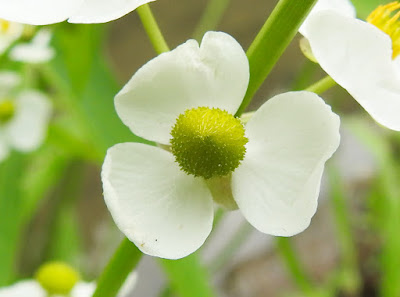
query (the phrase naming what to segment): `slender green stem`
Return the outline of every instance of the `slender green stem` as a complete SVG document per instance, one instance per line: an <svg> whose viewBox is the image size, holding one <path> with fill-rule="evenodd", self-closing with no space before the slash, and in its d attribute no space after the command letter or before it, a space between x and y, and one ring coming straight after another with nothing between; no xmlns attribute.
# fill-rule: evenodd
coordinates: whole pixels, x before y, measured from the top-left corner
<svg viewBox="0 0 400 297"><path fill-rule="evenodd" d="M317 94L321 94L328 90L338 84L328 75L329 76L327 76L315 83L305 89L307 91L313 92Z"/></svg>
<svg viewBox="0 0 400 297"><path fill-rule="evenodd" d="M250 68L250 79L248 88L244 99L235 116L240 116L245 110L256 92L268 75L282 54L296 34L300 26L310 11L318 0L280 0L279 2L251 45L247 52Z"/></svg>
<svg viewBox="0 0 400 297"><path fill-rule="evenodd" d="M169 48L154 17L149 5L145 4L136 9L136 10L141 20L145 30L155 50L158 54L169 51Z"/></svg>
<svg viewBox="0 0 400 297"><path fill-rule="evenodd" d="M301 289L306 296L311 296L313 291L313 285L305 271L305 270L297 254L292 245L290 238L281 237L277 237L276 242L278 249L284 261L291 276L295 282L297 286Z"/></svg>
<svg viewBox="0 0 400 297"><path fill-rule="evenodd" d="M338 172L332 167L328 167L328 174L331 193L331 198L333 209L333 213L339 244L342 260L341 262L343 271L345 274L346 280L342 285L344 290L352 296L359 293L361 281L361 277L359 271L357 249L354 241L354 237L351 231L352 229L347 208L346 198L345 187Z"/></svg>
<svg viewBox="0 0 400 297"><path fill-rule="evenodd" d="M202 37L206 31L213 30L216 28L230 3L231 0L209 0L209 1L204 13L201 18L193 34L193 36L196 40L200 41Z"/></svg>
<svg viewBox="0 0 400 297"><path fill-rule="evenodd" d="M97 287L93 297L115 297L126 279L130 272L134 270L138 263L142 255L142 254L138 249L132 242L125 238L122 242L117 250L110 260L99 279L98 280Z"/></svg>

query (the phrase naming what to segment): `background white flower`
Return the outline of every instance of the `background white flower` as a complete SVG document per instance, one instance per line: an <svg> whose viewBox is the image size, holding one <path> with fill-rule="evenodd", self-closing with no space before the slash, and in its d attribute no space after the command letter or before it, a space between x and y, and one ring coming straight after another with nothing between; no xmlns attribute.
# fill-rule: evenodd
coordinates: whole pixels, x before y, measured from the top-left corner
<svg viewBox="0 0 400 297"><path fill-rule="evenodd" d="M19 43L12 48L9 55L11 60L28 63L43 63L48 61L52 59L55 54L55 50L50 46L50 42L52 37L52 32L46 29L42 29L38 31L30 42Z"/></svg>
<svg viewBox="0 0 400 297"><path fill-rule="evenodd" d="M15 95L9 90L2 89L0 93L0 113L4 113L1 109L10 109L9 118L2 119L0 123L0 161L7 157L11 149L14 149L23 152L28 152L37 149L41 144L46 136L47 128L51 113L51 103L45 95L35 90L24 90L19 92ZM0 75L0 86L8 83L17 84L19 79L11 72L7 72ZM11 90L13 85L8 85Z"/></svg>
<svg viewBox="0 0 400 297"><path fill-rule="evenodd" d="M24 29L24 25L19 23L14 22L10 22L5 20L0 19L0 54L4 53L9 47L13 42L20 38L22 34Z"/></svg>
<svg viewBox="0 0 400 297"><path fill-rule="evenodd" d="M0 0L0 18L16 22L35 25L42 25L60 22L67 20L73 23L101 23L111 21L121 17L126 14L132 11L138 7L153 0L63 0L11 0Z"/></svg>
<svg viewBox="0 0 400 297"><path fill-rule="evenodd" d="M321 177L325 162L333 154L339 143L339 119L317 95L307 92L294 92L280 95L271 99L260 108L246 126L247 151L242 163L232 174L232 189L233 197L246 219L261 232L283 236L290 236L305 230L316 210ZM181 170L172 153L160 148L137 143L121 143L109 149L103 165L102 176L105 201L116 223L123 233L145 253L155 256L174 259L183 257L193 252L201 246L211 231L213 218L213 197L204 179L187 174ZM220 32L208 32L204 37L200 47L195 40L190 40L170 52L162 54L146 64L136 73L115 98L116 110L121 119L135 134L164 145L170 145L170 133L176 118L186 110L199 106L224 110L234 114L238 108L246 91L249 78L249 68L247 58L241 46L230 35Z"/></svg>
<svg viewBox="0 0 400 297"><path fill-rule="evenodd" d="M345 10L340 9L339 1L330 1L332 7L337 5L336 9L322 9L311 14L301 32L309 41L314 56L323 69L340 85L347 90L368 113L379 123L393 130L400 130L400 57L394 55L393 49L400 41L398 36L392 40L390 36L372 24L356 19ZM393 17L391 25L394 29L400 29L400 22ZM389 19L391 13L388 13Z"/></svg>

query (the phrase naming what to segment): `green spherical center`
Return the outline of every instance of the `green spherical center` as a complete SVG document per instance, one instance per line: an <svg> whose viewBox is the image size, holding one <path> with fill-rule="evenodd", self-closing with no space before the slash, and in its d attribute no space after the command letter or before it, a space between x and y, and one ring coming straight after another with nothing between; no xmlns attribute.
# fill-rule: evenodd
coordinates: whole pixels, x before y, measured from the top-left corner
<svg viewBox="0 0 400 297"><path fill-rule="evenodd" d="M36 273L36 279L45 290L51 295L68 295L72 289L79 280L79 274L73 268L66 264L62 262L50 262L40 267Z"/></svg>
<svg viewBox="0 0 400 297"><path fill-rule="evenodd" d="M0 101L0 125L9 122L13 117L15 112L15 108L14 103L10 100L2 100L4 101Z"/></svg>
<svg viewBox="0 0 400 297"><path fill-rule="evenodd" d="M240 120L227 112L216 108L199 107L187 110L177 118L176 122L171 132L172 137L171 141L172 151L177 162L183 171L194 176L200 176L207 179L218 176L226 176L237 168L244 157L246 151L245 144L249 141L245 136L244 128Z"/></svg>

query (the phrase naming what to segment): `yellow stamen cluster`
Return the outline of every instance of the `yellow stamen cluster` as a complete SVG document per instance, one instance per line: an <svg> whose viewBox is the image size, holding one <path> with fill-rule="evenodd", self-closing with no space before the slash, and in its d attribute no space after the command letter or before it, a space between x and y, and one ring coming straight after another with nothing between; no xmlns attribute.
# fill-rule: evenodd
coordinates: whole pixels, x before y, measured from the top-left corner
<svg viewBox="0 0 400 297"><path fill-rule="evenodd" d="M172 137L171 142L171 150L175 157L176 161L184 172L207 179L219 176L219 177L226 176L237 168L244 157L246 150L245 145L248 141L245 135L243 126L239 119L225 111L215 108L200 107L187 110L179 116L171 132Z"/></svg>
<svg viewBox="0 0 400 297"><path fill-rule="evenodd" d="M389 35L392 40L392 47L393 51L392 58L395 59L400 53L400 2L396 1L385 5L381 5L374 10L367 18L367 22L372 24L388 35Z"/></svg>
<svg viewBox="0 0 400 297"><path fill-rule="evenodd" d="M2 34L6 34L8 31L10 27L10 22L2 19L0 19L0 33Z"/></svg>
<svg viewBox="0 0 400 297"><path fill-rule="evenodd" d="M79 279L79 275L73 268L66 264L61 262L50 262L40 267L36 274L36 279L41 285L48 293L50 295L68 295Z"/></svg>
<svg viewBox="0 0 400 297"><path fill-rule="evenodd" d="M3 124L4 124L11 120L14 115L15 111L15 107L13 102L10 100L2 100L4 101L0 101L0 125Z"/></svg>

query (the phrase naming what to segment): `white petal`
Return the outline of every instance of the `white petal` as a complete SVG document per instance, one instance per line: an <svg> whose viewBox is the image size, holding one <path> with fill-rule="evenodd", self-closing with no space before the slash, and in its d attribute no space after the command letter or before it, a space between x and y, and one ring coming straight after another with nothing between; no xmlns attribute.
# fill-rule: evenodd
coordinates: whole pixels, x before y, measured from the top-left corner
<svg viewBox="0 0 400 297"><path fill-rule="evenodd" d="M31 42L27 43L20 43L13 47L9 55L12 60L21 62L30 63L43 63L48 61L52 59L55 54L54 49L49 45L52 34L50 30L41 29L36 35Z"/></svg>
<svg viewBox="0 0 400 297"><path fill-rule="evenodd" d="M11 71L0 71L0 93L2 97L7 97L6 94L21 83L21 77L17 72Z"/></svg>
<svg viewBox="0 0 400 297"><path fill-rule="evenodd" d="M67 21L74 23L102 23L111 21L119 18L134 10L138 7L144 4L154 1L154 0L90 0L85 0L82 4Z"/></svg>
<svg viewBox="0 0 400 297"><path fill-rule="evenodd" d="M162 54L150 61L142 67L136 73L115 98L116 111L122 120L135 134L150 140L165 144L169 143L171 129L178 115L182 113L187 109L202 106L220 108L234 114L240 105L247 88L249 77L249 70L248 61L244 51L234 38L223 32L208 32L204 37L200 48L195 40L190 40L170 52Z"/></svg>
<svg viewBox="0 0 400 297"><path fill-rule="evenodd" d="M325 161L329 159L339 145L339 118L322 99L313 93L305 92L292 92L276 96L265 103L255 114L246 127L246 132L249 139L245 158L239 168L233 173L232 180L233 195L240 209L247 220L261 232L279 236L290 236L301 232L309 225L310 221L316 210L321 178Z"/></svg>
<svg viewBox="0 0 400 297"><path fill-rule="evenodd" d="M308 16L299 29L299 31L302 35L307 37L307 24L310 18L318 12L326 10L333 11L341 15L346 16L353 18L357 17L356 16L356 12L355 8L351 2L350 0L319 0L313 8Z"/></svg>
<svg viewBox="0 0 400 297"><path fill-rule="evenodd" d="M83 0L31 0L0 0L0 18L16 22L35 25L42 25L60 22L66 20L81 4Z"/></svg>
<svg viewBox="0 0 400 297"><path fill-rule="evenodd" d="M313 53L323 69L340 85L348 91L377 122L393 130L400 130L400 74L397 63L392 60L392 46L390 37L371 24L355 19L347 18L334 13L320 12L311 19L308 28L308 37Z"/></svg>
<svg viewBox="0 0 400 297"><path fill-rule="evenodd" d="M16 113L13 118L8 124L7 129L7 133L11 146L15 147L18 150L26 152L31 151L39 147L43 141L46 135L47 127L51 112L51 105L48 99L42 94L32 90L21 92L15 102L16 106Z"/></svg>
<svg viewBox="0 0 400 297"><path fill-rule="evenodd" d="M96 288L96 283L94 282L86 283L88 282L78 282L74 287L70 293L71 297L91 297L93 294Z"/></svg>
<svg viewBox="0 0 400 297"><path fill-rule="evenodd" d="M198 249L204 242L211 230L213 218L213 207L211 194L202 179L190 176L181 171L175 162L172 154L159 148L137 143L123 143L116 145L108 150L102 169L102 178L105 201L116 223L122 232L143 252L150 255L165 258L175 259L184 257Z"/></svg>
<svg viewBox="0 0 400 297"><path fill-rule="evenodd" d="M42 288L36 281L32 280L28 280L24 281L21 281L13 285L8 287L0 288L0 297L46 297L47 295L45 291Z"/></svg>
<svg viewBox="0 0 400 297"><path fill-rule="evenodd" d="M131 293L136 285L137 281L137 273L138 272L134 271L130 273L122 286L119 291L117 297L129 297Z"/></svg>
<svg viewBox="0 0 400 297"><path fill-rule="evenodd" d="M1 30L0 35L0 54L5 52L10 45L19 38L20 38L23 32L24 26L23 24L13 22L9 22L8 27L6 30ZM2 22L6 22L8 21L0 20L0 26Z"/></svg>

